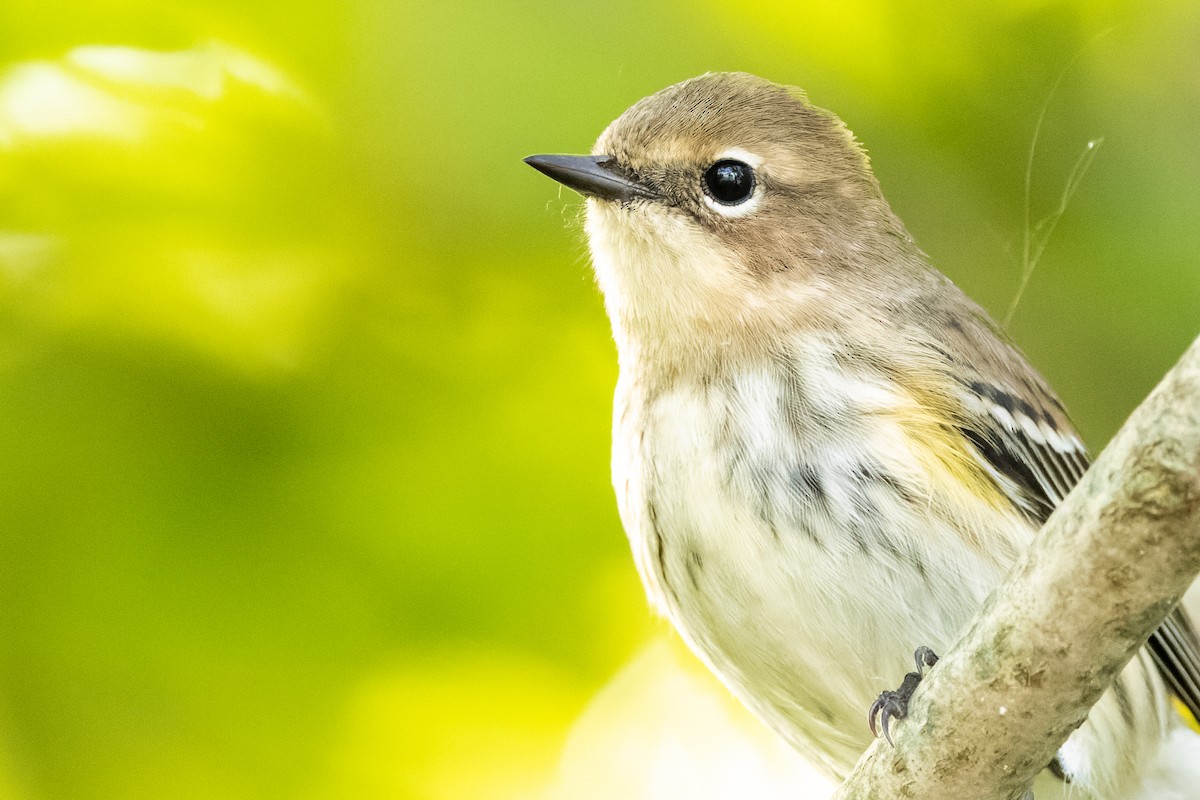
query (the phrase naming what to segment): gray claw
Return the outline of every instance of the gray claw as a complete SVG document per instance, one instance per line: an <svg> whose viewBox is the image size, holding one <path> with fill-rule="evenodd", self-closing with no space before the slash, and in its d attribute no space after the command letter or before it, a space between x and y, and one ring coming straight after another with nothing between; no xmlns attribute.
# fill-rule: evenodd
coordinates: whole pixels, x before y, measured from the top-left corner
<svg viewBox="0 0 1200 800"><path fill-rule="evenodd" d="M869 726L873 736L877 736L877 721L881 722L883 735L890 745L895 746L890 734L890 723L893 719L898 720L905 718L908 713L908 702L922 678L926 668L934 666L938 661L938 657L929 647L921 646L914 652L916 671L907 673L900 687L896 690L882 692L869 708L868 715Z"/></svg>

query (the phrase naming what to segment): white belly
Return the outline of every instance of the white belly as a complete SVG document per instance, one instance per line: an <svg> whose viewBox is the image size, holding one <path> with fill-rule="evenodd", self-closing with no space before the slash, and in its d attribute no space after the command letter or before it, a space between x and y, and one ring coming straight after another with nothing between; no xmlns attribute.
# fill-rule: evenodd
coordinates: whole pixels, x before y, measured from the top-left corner
<svg viewBox="0 0 1200 800"><path fill-rule="evenodd" d="M922 644L944 651L1008 566L973 550L918 486L905 488L905 475L913 470L884 416L859 414L843 406L809 420L789 419L786 400L767 377L750 375L722 387L685 387L648 400L619 391L615 420L614 481L637 564L651 598L728 687L782 735L835 774L844 774L869 742L865 711L880 690L894 687L912 666L911 653ZM1019 517L996 513L989 522L999 534L1022 545L1033 533Z"/></svg>

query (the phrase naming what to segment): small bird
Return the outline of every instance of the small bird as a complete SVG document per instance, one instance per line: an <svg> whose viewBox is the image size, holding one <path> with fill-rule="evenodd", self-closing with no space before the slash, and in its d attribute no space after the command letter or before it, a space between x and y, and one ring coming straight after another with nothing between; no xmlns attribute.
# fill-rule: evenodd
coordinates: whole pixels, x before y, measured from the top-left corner
<svg viewBox="0 0 1200 800"><path fill-rule="evenodd" d="M918 645L918 671L946 649L1089 465L1085 447L1052 389L988 314L932 266L886 202L860 144L837 116L811 105L802 91L741 73L715 73L679 83L637 102L604 131L590 156L531 155L525 162L586 197L586 227L592 259L618 350L619 375L614 404L612 474L623 524L647 595L693 650L751 710L833 778L844 778L870 741L867 713L902 717L907 693L878 693L909 668ZM1171 695L1200 716L1200 651L1192 624L1176 610L1123 672L1047 769L1071 797L1116 800L1200 798L1200 740L1172 709Z"/></svg>

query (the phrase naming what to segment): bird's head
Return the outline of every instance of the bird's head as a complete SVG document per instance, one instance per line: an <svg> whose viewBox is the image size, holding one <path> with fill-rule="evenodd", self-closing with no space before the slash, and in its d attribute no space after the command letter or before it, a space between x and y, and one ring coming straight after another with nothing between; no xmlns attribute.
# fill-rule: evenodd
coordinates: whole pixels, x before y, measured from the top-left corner
<svg viewBox="0 0 1200 800"><path fill-rule="evenodd" d="M724 341L773 323L793 325L811 302L822 302L841 282L838 272L861 270L912 245L883 198L861 147L837 116L812 106L801 91L742 73L711 73L677 84L635 103L602 133L590 156L531 156L526 162L588 198L586 226L596 272L619 343L632 337L694 341L697 336Z"/></svg>

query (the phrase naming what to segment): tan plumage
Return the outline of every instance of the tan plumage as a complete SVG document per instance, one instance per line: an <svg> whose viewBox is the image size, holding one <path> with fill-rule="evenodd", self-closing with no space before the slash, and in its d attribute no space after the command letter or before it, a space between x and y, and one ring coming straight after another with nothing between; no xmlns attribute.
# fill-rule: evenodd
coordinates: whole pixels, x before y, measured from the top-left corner
<svg viewBox="0 0 1200 800"><path fill-rule="evenodd" d="M869 741L864 715L876 693L899 680L918 644L945 649L1087 466L1085 449L1053 391L983 311L929 265L883 197L862 149L838 118L809 104L802 92L743 74L713 74L675 85L634 105L601 135L592 158L537 157L530 163L589 196L587 231L622 368L614 405L613 479L634 557L650 598L735 694L782 735L836 777L845 773ZM1106 800L1193 796L1189 780L1153 784L1182 746L1200 758L1200 738L1180 740L1160 670L1193 709L1198 700L1194 631L1178 616L1148 652L1135 659L1059 755L1075 796Z"/></svg>

